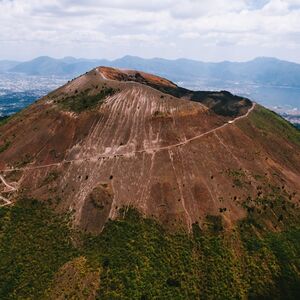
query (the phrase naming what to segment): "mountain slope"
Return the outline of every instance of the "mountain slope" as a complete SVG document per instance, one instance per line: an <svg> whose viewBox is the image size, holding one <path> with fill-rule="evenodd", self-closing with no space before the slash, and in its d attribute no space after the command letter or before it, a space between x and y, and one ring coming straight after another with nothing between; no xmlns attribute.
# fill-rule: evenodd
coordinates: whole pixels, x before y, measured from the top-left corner
<svg viewBox="0 0 300 300"><path fill-rule="evenodd" d="M192 223L201 222L206 214L218 214L220 209L227 208L223 215L229 224L245 215L242 205L247 197L256 199L258 187L262 184L257 178L269 179L262 187L264 196L271 192L269 185L280 186L285 182L289 189L281 192L292 194L299 191L299 135L282 120L276 121L275 115L266 120L262 116L265 109L252 105L249 100L222 93L201 94L184 91L181 99L175 97L174 89L180 95L181 89L169 81L142 73L120 71L108 68L97 68L48 95L1 127L2 142L1 169L7 170L7 176L14 170L19 171L18 190L27 196L40 199L61 199L56 206L59 211L75 210L75 222L88 229L99 231L107 218L114 218L117 209L125 205L133 205L149 216L154 216L164 223L179 224L190 228ZM281 123L278 134L267 124L273 120ZM159 90L170 91L171 96L149 86L159 86ZM97 211L95 201L106 209ZM265 134L270 136L267 142L261 136ZM220 104L224 107L220 114L217 108ZM293 139L288 141L287 134L293 135ZM106 198L105 205L101 202L102 197Z"/></svg>
<svg viewBox="0 0 300 300"><path fill-rule="evenodd" d="M11 69L19 64L19 62L10 60L0 60L0 73L9 71Z"/></svg>
<svg viewBox="0 0 300 300"><path fill-rule="evenodd" d="M108 62L105 60L98 60L78 59L71 57L66 57L62 59L56 59L46 56L42 56L32 60L16 64L12 67L8 69L10 72L23 73L29 75L47 75L68 76L72 76L80 74L85 72L90 69L99 65L100 64L105 64Z"/></svg>
<svg viewBox="0 0 300 300"><path fill-rule="evenodd" d="M298 294L299 272L297 239L299 232L300 132L280 117L247 99L234 96L227 92L195 92L180 88L169 80L142 72L101 67L97 67L46 96L0 125L0 189L2 201L0 231L0 274L11 274L0 288L1 297L27 296L34 292L36 298L55 296L59 289L71 294L79 286L78 296L85 292L93 299L97 296L102 299L205 298L231 299L242 298L279 298L285 294L290 300ZM45 278L44 282L31 278L23 258L27 257ZM58 246L47 238L47 233L59 230L67 234L55 237ZM43 269L53 261L53 252L61 259L48 270ZM38 254L45 243L50 245L44 256ZM27 240L30 251L22 247L22 239ZM60 219L52 218L53 210L64 217ZM82 278L77 274L82 270ZM13 246L14 251L7 251Z"/></svg>

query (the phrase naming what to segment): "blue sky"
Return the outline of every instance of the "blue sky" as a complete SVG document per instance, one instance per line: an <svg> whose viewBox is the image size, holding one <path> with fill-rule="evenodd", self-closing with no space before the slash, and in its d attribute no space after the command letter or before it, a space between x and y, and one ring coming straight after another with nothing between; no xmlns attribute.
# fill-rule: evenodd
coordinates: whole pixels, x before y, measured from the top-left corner
<svg viewBox="0 0 300 300"><path fill-rule="evenodd" d="M269 1L270 0L250 0L252 1L248 1L248 4L247 2L249 9L260 9L264 7Z"/></svg>
<svg viewBox="0 0 300 300"><path fill-rule="evenodd" d="M154 57L175 58L184 57L207 61L218 61L227 60L242 61L251 59L258 56L272 56L292 61L300 62L300 0L150 0L84 0L0 0L0 59L12 59L25 60L42 55L47 55L57 57L70 56L92 58L107 58L112 59L129 54L145 57Z"/></svg>

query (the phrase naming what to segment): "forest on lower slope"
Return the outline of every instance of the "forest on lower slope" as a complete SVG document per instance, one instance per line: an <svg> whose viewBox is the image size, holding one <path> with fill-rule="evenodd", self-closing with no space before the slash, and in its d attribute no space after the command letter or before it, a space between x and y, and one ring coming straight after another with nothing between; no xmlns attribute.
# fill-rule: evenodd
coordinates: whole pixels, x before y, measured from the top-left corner
<svg viewBox="0 0 300 300"><path fill-rule="evenodd" d="M130 207L121 209L118 220L109 221L100 235L90 235L70 226L71 215L57 215L45 205L35 200L23 199L13 206L0 208L0 299L194 299L299 299L300 293L299 267L300 263L300 228L297 218L291 218L289 223L276 232L267 231L253 214L241 222L232 231L224 230L221 217L215 216L207 216L207 228L202 228L197 224L193 224L193 230L189 235L185 232L171 232L164 228L154 220L142 217L139 212Z"/></svg>

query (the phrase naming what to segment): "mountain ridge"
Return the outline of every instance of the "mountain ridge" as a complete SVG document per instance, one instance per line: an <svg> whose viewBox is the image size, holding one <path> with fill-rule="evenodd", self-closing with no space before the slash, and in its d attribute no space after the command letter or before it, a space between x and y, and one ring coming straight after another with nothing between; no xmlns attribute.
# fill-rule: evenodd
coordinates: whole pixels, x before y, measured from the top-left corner
<svg viewBox="0 0 300 300"><path fill-rule="evenodd" d="M10 68L7 65L3 70L7 72L18 72L30 75L46 75L69 76L77 76L99 65L122 68L135 69L167 77L174 81L186 80L186 81L198 78L209 78L217 80L229 80L241 82L250 82L267 85L282 85L298 87L300 80L300 65L295 63L268 57L259 57L249 61L243 62L231 62L227 61L219 62L204 62L187 59L181 59L171 60L159 58L147 59L128 55L115 60L72 58L68 57L60 59L56 59L49 57L39 57L30 61L25 62L14 65Z"/></svg>

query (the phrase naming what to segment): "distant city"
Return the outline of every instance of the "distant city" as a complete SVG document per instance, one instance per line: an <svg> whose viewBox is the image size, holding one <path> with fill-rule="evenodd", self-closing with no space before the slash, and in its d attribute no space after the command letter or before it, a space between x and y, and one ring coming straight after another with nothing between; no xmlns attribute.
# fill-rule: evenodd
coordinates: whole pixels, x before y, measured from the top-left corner
<svg viewBox="0 0 300 300"><path fill-rule="evenodd" d="M65 83L68 79L67 78L52 76L32 76L21 74L13 73L8 74L0 74L0 116L7 116L15 113L21 110L29 105L36 100L43 96L47 94L52 90L60 86Z"/></svg>

